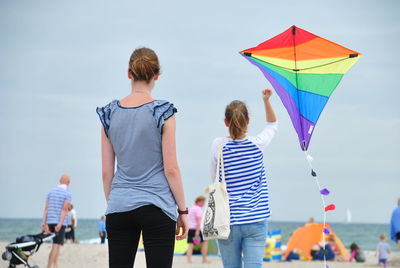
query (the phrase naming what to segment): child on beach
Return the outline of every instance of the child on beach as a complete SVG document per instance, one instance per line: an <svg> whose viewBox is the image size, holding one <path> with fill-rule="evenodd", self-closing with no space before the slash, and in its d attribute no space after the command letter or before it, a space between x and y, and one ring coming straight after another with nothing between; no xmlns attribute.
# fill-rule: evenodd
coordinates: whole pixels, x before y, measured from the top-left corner
<svg viewBox="0 0 400 268"><path fill-rule="evenodd" d="M264 157L263 152L277 132L277 120L269 99L272 94L272 89L264 89L262 93L266 115L266 124L264 130L256 136L248 136L247 131L250 118L245 103L238 101L231 102L226 108L224 121L229 130L229 136L214 139L211 150L211 168L212 178L215 178L218 153L218 148L222 147L226 182L229 198L231 231L227 240L217 240L224 267L247 267L262 267L265 243L267 232L267 219L270 214L266 171L264 167Z"/></svg>
<svg viewBox="0 0 400 268"><path fill-rule="evenodd" d="M378 256L378 262L380 265L380 267L385 268L387 267L387 263L388 255L390 254L391 250L390 246L386 241L386 236L382 234L381 236L380 234L380 241L377 245L375 256L379 255Z"/></svg>
<svg viewBox="0 0 400 268"><path fill-rule="evenodd" d="M200 230L201 222L203 213L202 208L204 206L205 198L204 196L200 196L196 198L195 203L190 209L189 207L189 213L188 217L189 221L189 228L187 240L188 245L188 249L186 253L187 257L188 263L192 263L192 257L194 245L202 243L201 247L201 251L203 259L202 262L205 263L210 263L207 257L208 245L208 241L204 240L202 234Z"/></svg>
<svg viewBox="0 0 400 268"><path fill-rule="evenodd" d="M350 255L349 262L352 262L354 260L357 262L365 262L366 259L365 256L364 252L362 251L356 243L352 243L350 246Z"/></svg>
<svg viewBox="0 0 400 268"><path fill-rule="evenodd" d="M140 237L142 233L146 259L147 268L172 267L175 237L179 240L186 238L187 234L187 218L188 210L186 206L181 176L176 153L176 142L175 138L176 122L174 115L177 111L173 104L167 101L154 99L151 95L156 82L160 74L160 65L157 56L154 51L148 48L138 48L132 54L130 58L127 75L131 83L131 93L120 100L115 100L96 110L103 126L101 130L103 187L107 204L106 217L106 226L108 243L109 263L109 268L133 267Z"/></svg>

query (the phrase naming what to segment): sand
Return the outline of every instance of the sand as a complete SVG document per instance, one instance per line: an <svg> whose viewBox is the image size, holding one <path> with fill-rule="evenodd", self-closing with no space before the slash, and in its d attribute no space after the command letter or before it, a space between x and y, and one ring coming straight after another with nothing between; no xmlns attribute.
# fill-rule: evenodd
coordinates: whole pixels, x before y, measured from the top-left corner
<svg viewBox="0 0 400 268"><path fill-rule="evenodd" d="M108 259L107 246L98 244L65 244L62 249L59 260L59 268L108 268ZM223 267L219 257L210 257L212 264L202 264L200 257L194 255L193 264L187 264L185 256L175 256L173 268L206 268ZM315 268L313 267L323 268L323 263L319 262L265 262L263 267L274 268ZM44 244L36 254L29 258L30 265L39 265L40 268L46 268L48 254L52 244ZM329 262L329 268L362 267L378 267L376 258L371 254L367 254L367 262L362 264L349 263ZM136 259L135 268L146 268L144 252L140 251L137 254ZM400 253L397 251L390 256L390 265L387 267L400 267ZM0 259L0 268L7 268L8 264L4 261ZM0 252L2 253L6 243L0 243ZM24 266L16 266L20 268Z"/></svg>

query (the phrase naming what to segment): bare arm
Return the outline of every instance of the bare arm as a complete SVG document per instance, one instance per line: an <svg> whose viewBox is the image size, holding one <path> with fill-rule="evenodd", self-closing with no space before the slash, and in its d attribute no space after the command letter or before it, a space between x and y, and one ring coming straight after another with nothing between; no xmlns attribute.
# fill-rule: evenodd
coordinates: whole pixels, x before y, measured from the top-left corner
<svg viewBox="0 0 400 268"><path fill-rule="evenodd" d="M73 216L71 219L71 223L72 229L75 229L75 219Z"/></svg>
<svg viewBox="0 0 400 268"><path fill-rule="evenodd" d="M48 209L49 203L48 205L48 200L46 200L45 207L44 211L43 216L41 227L44 232L49 233L50 233L49 228L48 230L48 225L46 223L48 213Z"/></svg>
<svg viewBox="0 0 400 268"><path fill-rule="evenodd" d="M63 207L61 213L61 214L59 222L55 228L55 231L58 232L59 232L62 226L63 226L64 220L68 212L69 204L71 204L67 201L64 201Z"/></svg>
<svg viewBox="0 0 400 268"><path fill-rule="evenodd" d="M196 217L196 231L200 230L202 217Z"/></svg>
<svg viewBox="0 0 400 268"><path fill-rule="evenodd" d="M196 225L195 236L199 236L200 235L201 223L202 217L196 217Z"/></svg>
<svg viewBox="0 0 400 268"><path fill-rule="evenodd" d="M180 171L177 160L176 151L175 131L176 127L176 123L175 116L173 116L166 121L163 128L162 145L163 156L164 170L169 184L179 209L180 210L186 210L186 205L183 186Z"/></svg>
<svg viewBox="0 0 400 268"><path fill-rule="evenodd" d="M163 155L164 171L169 185L176 202L179 210L184 210L187 208L186 205L183 186L179 166L177 161L176 148L175 131L176 133L176 123L175 116L173 116L166 121L165 122L163 127L162 144L162 151ZM177 236L179 233L181 227L182 229L182 235L177 237L178 240L184 239L187 235L188 230L187 219L187 215L179 215L178 221Z"/></svg>
<svg viewBox="0 0 400 268"><path fill-rule="evenodd" d="M115 162L115 153L113 149L112 145L105 133L104 128L102 128L101 133L101 137L102 159L102 173L103 187L106 200L108 201L111 188L111 185L114 174Z"/></svg>
<svg viewBox="0 0 400 268"><path fill-rule="evenodd" d="M264 89L262 92L262 94L264 102L265 107L266 117L267 122L272 123L276 122L277 121L276 116L269 99L272 94L272 90L270 89Z"/></svg>

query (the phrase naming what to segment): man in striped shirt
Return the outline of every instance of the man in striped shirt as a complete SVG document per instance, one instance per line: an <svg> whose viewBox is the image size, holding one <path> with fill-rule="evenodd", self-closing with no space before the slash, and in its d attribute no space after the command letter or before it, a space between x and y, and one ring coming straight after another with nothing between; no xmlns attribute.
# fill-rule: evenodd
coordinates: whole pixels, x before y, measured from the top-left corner
<svg viewBox="0 0 400 268"><path fill-rule="evenodd" d="M47 195L42 224L42 230L47 233L55 233L56 235L53 239L53 245L49 255L48 263L47 268L54 268L58 267L57 262L60 249L64 242L65 233L65 229L67 225L67 215L69 206L72 200L72 195L67 189L70 183L70 179L69 175L65 174L60 177L60 184L55 188L50 191Z"/></svg>

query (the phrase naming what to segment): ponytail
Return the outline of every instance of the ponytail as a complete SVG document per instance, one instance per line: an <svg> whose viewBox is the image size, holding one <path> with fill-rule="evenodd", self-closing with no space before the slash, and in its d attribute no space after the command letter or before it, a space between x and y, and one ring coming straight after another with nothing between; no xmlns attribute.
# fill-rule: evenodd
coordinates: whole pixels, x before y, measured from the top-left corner
<svg viewBox="0 0 400 268"><path fill-rule="evenodd" d="M241 101L236 100L228 104L225 111L225 118L226 120L229 124L229 132L232 139L234 140L238 139L246 134L247 131L248 121L249 120L248 111L245 103Z"/></svg>

